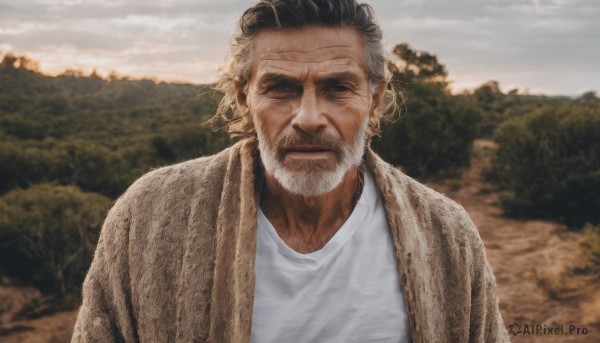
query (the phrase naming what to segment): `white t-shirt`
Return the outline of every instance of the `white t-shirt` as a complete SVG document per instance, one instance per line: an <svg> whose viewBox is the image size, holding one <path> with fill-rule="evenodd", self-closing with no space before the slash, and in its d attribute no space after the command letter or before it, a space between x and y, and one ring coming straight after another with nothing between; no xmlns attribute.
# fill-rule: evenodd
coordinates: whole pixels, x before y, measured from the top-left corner
<svg viewBox="0 0 600 343"><path fill-rule="evenodd" d="M260 209L258 216L256 271L256 281L251 338L252 343L347 342L409 342L408 319L397 270L397 265L382 199L370 174L366 171L363 191L357 204L345 223L322 249L308 254L302 254L293 250L280 238L272 225Z"/></svg>

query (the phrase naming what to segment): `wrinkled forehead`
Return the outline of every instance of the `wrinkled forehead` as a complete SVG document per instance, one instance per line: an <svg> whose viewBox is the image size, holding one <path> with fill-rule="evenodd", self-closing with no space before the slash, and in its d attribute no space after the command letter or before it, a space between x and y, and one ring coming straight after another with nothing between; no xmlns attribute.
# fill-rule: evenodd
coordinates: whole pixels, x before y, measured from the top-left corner
<svg viewBox="0 0 600 343"><path fill-rule="evenodd" d="M367 78L367 70L364 59L364 47L359 33L351 28L305 27L307 28L266 31L259 33L255 40L253 49L254 61L251 80L262 73L270 72L295 73L311 73L340 72L344 71L357 73Z"/></svg>

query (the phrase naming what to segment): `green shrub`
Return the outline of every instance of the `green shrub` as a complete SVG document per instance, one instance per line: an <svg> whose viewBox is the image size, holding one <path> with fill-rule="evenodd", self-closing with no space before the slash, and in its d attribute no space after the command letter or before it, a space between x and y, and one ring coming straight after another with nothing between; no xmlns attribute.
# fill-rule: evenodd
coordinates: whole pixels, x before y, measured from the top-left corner
<svg viewBox="0 0 600 343"><path fill-rule="evenodd" d="M4 142L0 141L0 193L4 192L16 187L26 188L32 183L38 182L48 175L53 166L53 159L43 151L35 147L30 147L19 142L11 141Z"/></svg>
<svg viewBox="0 0 600 343"><path fill-rule="evenodd" d="M499 145L493 164L501 184L509 192L502 201L503 208L507 214L519 217L536 217L562 220L571 227L579 227L586 222L597 223L600 219L600 150L600 107L571 105L567 106L542 107L519 118L514 118L504 123L496 130L495 139Z"/></svg>
<svg viewBox="0 0 600 343"><path fill-rule="evenodd" d="M57 180L62 184L74 184L86 191L96 192L110 197L115 198L124 191L129 184L135 179L129 172L130 167L127 162L119 155L98 144L82 141L72 140L58 145L60 152L54 160L53 166L56 170L53 174L53 180Z"/></svg>
<svg viewBox="0 0 600 343"><path fill-rule="evenodd" d="M387 161L395 165L401 166L406 173L414 177L425 180L443 177L455 176L463 167L469 164L471 146L477 134L480 115L469 103L460 98L452 96L445 90L444 85L433 83L415 83L407 87L406 114L398 121L383 128L381 137L373 141L373 148Z"/></svg>
<svg viewBox="0 0 600 343"><path fill-rule="evenodd" d="M62 184L74 184L86 191L96 192L111 197L115 197L122 193L126 188L141 172L135 174L128 162L121 155L95 143L77 140L63 141L46 140L38 144L30 144L19 142L0 142L0 178L2 182L0 186L0 192L4 192L16 187L26 188L34 184L45 182L54 182ZM150 167L144 166L146 171Z"/></svg>
<svg viewBox="0 0 600 343"><path fill-rule="evenodd" d="M19 189L12 190L0 198L0 271L17 277L26 282L30 282L44 291L53 293L61 297L71 294L78 294L86 271L89 266L101 224L111 203L110 199L94 193L83 193L75 186L59 186L47 184L33 186L25 190Z"/></svg>

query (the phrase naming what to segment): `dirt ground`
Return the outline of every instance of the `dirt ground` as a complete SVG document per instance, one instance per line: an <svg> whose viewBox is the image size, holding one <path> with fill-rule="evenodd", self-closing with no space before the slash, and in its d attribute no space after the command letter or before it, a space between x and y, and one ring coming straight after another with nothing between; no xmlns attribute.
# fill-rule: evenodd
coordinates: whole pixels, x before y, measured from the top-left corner
<svg viewBox="0 0 600 343"><path fill-rule="evenodd" d="M431 186L455 200L464 206L477 226L487 250L487 255L496 277L501 310L506 326L513 324L521 326L521 334L511 336L512 342L600 342L600 279L581 270L587 263L580 253L581 233L568 232L559 224L547 221L509 219L502 216L498 203L498 195L493 186L482 181L482 173L489 165L489 153L494 147L493 142L480 140L475 143L474 156L471 166L461 178L449 180ZM41 296L35 289L0 285L0 341L6 343L69 342L78 310L58 313L32 320L14 320L14 315L20 307L32 299ZM562 325L565 333L574 325L580 329L580 335L541 335L523 334L527 325L540 325L549 328ZM583 327L587 329L587 335L582 334Z"/></svg>
<svg viewBox="0 0 600 343"><path fill-rule="evenodd" d="M580 271L587 263L581 252L580 243L583 237L579 232L568 232L558 223L535 220L516 220L503 217L498 204L498 195L493 185L483 182L483 171L489 168L489 156L494 146L494 142L479 140L475 142L474 153L470 168L466 170L461 178L447 181L431 186L463 205L476 225L484 242L490 263L495 273L501 312L506 326L516 323L524 330L526 325L544 325L548 328L563 325L563 333L569 331L571 324L580 328L587 327L588 335L578 335L511 335L513 342L600 342L600 278Z"/></svg>
<svg viewBox="0 0 600 343"><path fill-rule="evenodd" d="M30 287L19 287L11 284L11 282L8 278L4 278L0 284L0 342L5 343L60 343L69 342L70 338L77 314L77 310L61 312L31 320L25 320L19 319L18 314L27 304L42 297L39 291Z"/></svg>

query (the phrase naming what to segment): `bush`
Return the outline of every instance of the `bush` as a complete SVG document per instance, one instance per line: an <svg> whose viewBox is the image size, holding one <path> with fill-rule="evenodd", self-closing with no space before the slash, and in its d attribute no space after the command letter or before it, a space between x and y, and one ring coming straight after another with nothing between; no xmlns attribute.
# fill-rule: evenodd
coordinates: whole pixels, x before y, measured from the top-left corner
<svg viewBox="0 0 600 343"><path fill-rule="evenodd" d="M520 118L514 118L499 126L495 134L495 139L499 145L493 162L494 168L501 184L509 192L501 201L505 213L519 217L535 217L561 220L571 227L579 227L586 222L598 223L600 219L600 145L600 107L571 105L565 106L544 107L529 113Z"/></svg>
<svg viewBox="0 0 600 343"><path fill-rule="evenodd" d="M55 293L59 298L71 294L78 294L85 274L89 266L101 224L111 203L110 199L94 193L83 193L75 186L59 186L47 184L40 184L25 190L20 189L12 190L0 198L0 271L16 277L25 282L30 282L44 291Z"/></svg>
<svg viewBox="0 0 600 343"><path fill-rule="evenodd" d="M446 92L443 85L432 83L413 83L408 89L406 108L407 114L395 123L386 125L383 129L381 138L374 140L373 147L386 161L403 167L404 171L411 176L425 180L437 178L454 176L465 166L469 165L472 144L477 134L480 117L479 113L467 102L458 97L454 97Z"/></svg>
<svg viewBox="0 0 600 343"><path fill-rule="evenodd" d="M86 191L96 192L114 198L121 194L134 179L129 172L129 167L126 162L117 154L100 145L84 141L71 140L65 143L57 145L60 152L54 160L53 167L56 169L53 180L57 180L62 184L74 184Z"/></svg>
<svg viewBox="0 0 600 343"><path fill-rule="evenodd" d="M0 121L1 126L4 132L9 135L16 137L23 140L29 139L42 140L46 135L46 123L39 121L29 120L19 116L4 116Z"/></svg>
<svg viewBox="0 0 600 343"><path fill-rule="evenodd" d="M151 143L156 155L161 163L172 163L176 161L183 161L219 152L228 146L231 142L226 135L208 131L201 123L197 123L191 122L166 129L164 133L153 138Z"/></svg>
<svg viewBox="0 0 600 343"><path fill-rule="evenodd" d="M23 188L27 187L32 183L38 182L48 175L53 163L53 159L42 150L35 147L31 147L12 141L7 142L0 142L0 181L0 194L15 187L19 187Z"/></svg>
<svg viewBox="0 0 600 343"><path fill-rule="evenodd" d="M47 140L37 144L29 144L18 142L0 142L0 177L3 181L0 185L0 192L4 192L16 187L26 188L34 184L45 182L54 182L62 184L74 184L86 191L96 192L111 197L121 194L137 175L132 172L129 165L120 154L113 152L102 146L91 142L72 140L66 142Z"/></svg>

